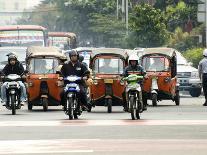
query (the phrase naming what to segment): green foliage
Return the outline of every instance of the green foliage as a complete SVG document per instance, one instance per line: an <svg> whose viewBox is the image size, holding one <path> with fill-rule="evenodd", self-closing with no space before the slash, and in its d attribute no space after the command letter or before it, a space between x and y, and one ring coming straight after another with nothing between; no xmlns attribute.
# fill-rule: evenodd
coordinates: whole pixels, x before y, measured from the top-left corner
<svg viewBox="0 0 207 155"><path fill-rule="evenodd" d="M167 26L168 30L172 32L173 31L177 28L175 27L180 27L184 28L185 25L189 19L190 19L196 23L198 23L194 21L197 21L197 8L194 6L190 6L186 5L186 3L182 1L181 1L176 5L171 5L167 6L166 11L167 21L168 25Z"/></svg>
<svg viewBox="0 0 207 155"><path fill-rule="evenodd" d="M134 8L133 13L130 19L130 28L132 32L130 36L131 40L133 40L133 44L130 40L131 46L134 44L134 46L145 47L151 47L162 46L166 41L168 37L168 33L167 32L165 23L166 21L163 13L158 9L153 8L151 5L145 4L141 4L143 5L138 5Z"/></svg>
<svg viewBox="0 0 207 155"><path fill-rule="evenodd" d="M199 45L195 39L195 38L190 35L190 34L186 32L182 32L184 31L179 27L177 28L176 28L175 32L171 34L169 41L168 46L176 49L180 51L185 51L192 48L196 47L200 46Z"/></svg>
<svg viewBox="0 0 207 155"><path fill-rule="evenodd" d="M192 48L194 49L190 49L185 52L184 51L184 56L185 56L187 60L193 63L193 66L197 68L200 61L203 57L202 53L203 55L203 50L205 49L202 48Z"/></svg>

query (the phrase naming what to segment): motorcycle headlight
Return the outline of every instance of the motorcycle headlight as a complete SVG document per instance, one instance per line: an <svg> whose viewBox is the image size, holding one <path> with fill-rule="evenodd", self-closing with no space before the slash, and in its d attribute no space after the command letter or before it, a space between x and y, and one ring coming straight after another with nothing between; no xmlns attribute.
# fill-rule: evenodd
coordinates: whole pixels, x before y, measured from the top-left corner
<svg viewBox="0 0 207 155"><path fill-rule="evenodd" d="M168 83L172 80L171 79L170 77L166 77L165 80L166 83Z"/></svg>
<svg viewBox="0 0 207 155"><path fill-rule="evenodd" d="M33 82L28 82L28 86L31 87L33 86Z"/></svg>
<svg viewBox="0 0 207 155"><path fill-rule="evenodd" d="M199 78L199 75L197 71L195 71L191 73L191 78Z"/></svg>

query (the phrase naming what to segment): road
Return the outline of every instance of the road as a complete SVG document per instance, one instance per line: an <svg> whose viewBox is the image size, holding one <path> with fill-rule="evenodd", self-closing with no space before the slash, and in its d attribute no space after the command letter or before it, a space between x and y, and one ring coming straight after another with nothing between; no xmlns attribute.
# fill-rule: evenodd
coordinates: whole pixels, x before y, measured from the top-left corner
<svg viewBox="0 0 207 155"><path fill-rule="evenodd" d="M109 154L128 154L133 155L137 154L152 155L179 155L183 154L194 155L206 155L207 147L207 107L202 106L204 99L203 97L193 98L187 95L183 95L181 99L181 105L176 107L172 101L165 101L159 102L157 107L149 106L147 111L141 115L141 120L131 121L129 113L125 113L122 111L122 107L113 107L113 113L108 114L105 107L97 107L93 109L91 113L84 112L78 120L68 120L67 117L61 109L61 107L51 107L48 112L43 112L41 107L35 107L33 111L31 112L27 110L26 105L22 110L18 110L16 115L12 117L11 112L2 107L0 109L0 154L58 154L90 154L94 155Z"/></svg>

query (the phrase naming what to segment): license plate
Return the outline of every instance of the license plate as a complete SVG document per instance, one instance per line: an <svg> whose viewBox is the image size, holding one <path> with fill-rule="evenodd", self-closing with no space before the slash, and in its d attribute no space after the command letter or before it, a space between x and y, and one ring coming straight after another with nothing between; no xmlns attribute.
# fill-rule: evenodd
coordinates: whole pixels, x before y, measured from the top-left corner
<svg viewBox="0 0 207 155"><path fill-rule="evenodd" d="M112 84L113 83L113 79L104 79L104 83L108 83Z"/></svg>

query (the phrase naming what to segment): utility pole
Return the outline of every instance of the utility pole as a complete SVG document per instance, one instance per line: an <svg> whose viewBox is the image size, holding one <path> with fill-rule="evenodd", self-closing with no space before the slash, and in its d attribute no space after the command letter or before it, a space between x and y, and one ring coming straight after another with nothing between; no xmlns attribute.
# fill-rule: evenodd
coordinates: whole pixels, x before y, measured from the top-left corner
<svg viewBox="0 0 207 155"><path fill-rule="evenodd" d="M122 0L122 22L125 22L125 0Z"/></svg>
<svg viewBox="0 0 207 155"><path fill-rule="evenodd" d="M117 0L117 21L119 18L119 0Z"/></svg>
<svg viewBox="0 0 207 155"><path fill-rule="evenodd" d="M207 0L205 0L205 23L206 37L206 48L207 46Z"/></svg>
<svg viewBox="0 0 207 155"><path fill-rule="evenodd" d="M129 8L128 0L126 0L126 35L128 35L128 30L129 26L128 21L128 6Z"/></svg>

